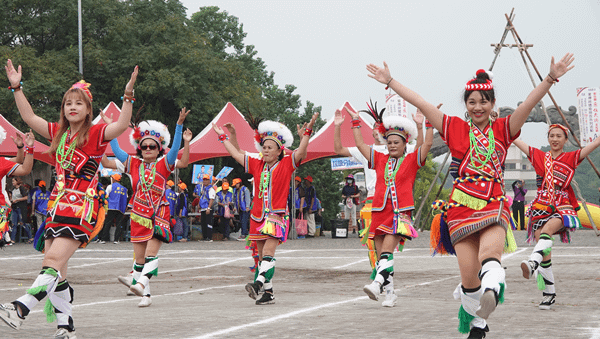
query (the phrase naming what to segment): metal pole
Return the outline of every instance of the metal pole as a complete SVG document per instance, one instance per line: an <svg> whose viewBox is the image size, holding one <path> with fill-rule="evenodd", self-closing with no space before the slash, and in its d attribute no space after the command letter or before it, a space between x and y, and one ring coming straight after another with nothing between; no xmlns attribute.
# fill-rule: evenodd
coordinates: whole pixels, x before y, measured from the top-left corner
<svg viewBox="0 0 600 339"><path fill-rule="evenodd" d="M298 238L296 228L295 221L296 217L295 212L296 212L295 207L295 201L296 197L295 192L295 179L296 171L294 171L291 177L291 181L290 185L292 198L291 203L292 201L292 206L290 206L291 211L290 212L291 216L289 224L290 225L289 234L288 238L293 240Z"/></svg>
<svg viewBox="0 0 600 339"><path fill-rule="evenodd" d="M79 54L79 71L82 76L83 76L83 61L82 40L82 11L81 0L78 0L78 34Z"/></svg>

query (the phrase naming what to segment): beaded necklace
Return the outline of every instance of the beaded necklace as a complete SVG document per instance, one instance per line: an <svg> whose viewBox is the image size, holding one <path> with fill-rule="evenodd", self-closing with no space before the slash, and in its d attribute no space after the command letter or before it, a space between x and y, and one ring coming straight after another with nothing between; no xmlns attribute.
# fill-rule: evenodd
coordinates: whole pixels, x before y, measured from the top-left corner
<svg viewBox="0 0 600 339"><path fill-rule="evenodd" d="M139 177L141 188L143 192L147 192L153 184L155 180L156 170L155 162L150 164L151 168L151 173L148 180L146 180L145 175L145 168L143 160L140 164L139 171Z"/></svg>
<svg viewBox="0 0 600 339"><path fill-rule="evenodd" d="M77 142L77 136L72 140L69 146L65 151L66 142L70 133L70 126L63 134L59 143L58 147L56 151L56 161L60 166L61 168L66 169L70 166L71 162Z"/></svg>
<svg viewBox="0 0 600 339"><path fill-rule="evenodd" d="M388 186L389 187L394 184L396 175L405 157L404 154L401 158L400 157L396 163L396 165L394 169L393 166L393 159L391 156L389 159L386 167L384 179L387 187Z"/></svg>
<svg viewBox="0 0 600 339"><path fill-rule="evenodd" d="M270 177L271 173L268 169L268 164L267 166L266 162L261 173L261 178L259 186L259 198L263 197L264 193L268 191L268 186L270 181Z"/></svg>
<svg viewBox="0 0 600 339"><path fill-rule="evenodd" d="M485 152L481 151L481 148L477 144L477 139L473 132L473 125L471 120L469 120L470 131L469 129L470 148L472 153L470 164L477 169L482 169L491 159L492 155L495 151L495 140L493 131L490 120L490 127L488 131L488 135L489 145ZM475 163L474 158L476 158L482 163L479 165ZM481 160L481 156L485 157Z"/></svg>

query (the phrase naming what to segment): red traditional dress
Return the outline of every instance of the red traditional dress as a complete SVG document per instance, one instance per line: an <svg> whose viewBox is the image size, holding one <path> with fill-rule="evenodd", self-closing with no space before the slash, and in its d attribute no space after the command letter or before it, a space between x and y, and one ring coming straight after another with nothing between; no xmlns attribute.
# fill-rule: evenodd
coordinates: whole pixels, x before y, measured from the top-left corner
<svg viewBox="0 0 600 339"><path fill-rule="evenodd" d="M510 132L510 116L506 118L499 118L492 122L482 131L476 126L472 126L461 118L444 115L441 136L448 146L453 158L450 167L450 173L455 178L450 200L442 209L447 209L442 220L447 223L451 246L472 234L493 224L498 224L508 230L510 226L510 214L506 201L503 180L503 171L507 150L512 142L520 135L520 131L513 137ZM477 147L483 154L489 149L490 141L488 137L491 128L493 132L495 151L491 154L488 162L482 154L477 155L472 147ZM473 133L473 140L468 136L471 129ZM446 239L441 234L442 242ZM434 251L440 250L436 247Z"/></svg>
<svg viewBox="0 0 600 339"><path fill-rule="evenodd" d="M369 239L373 239L377 235L393 234L402 236L401 245L403 245L405 240L419 237L412 225L412 211L414 207L413 189L417 171L425 163L420 161L421 157L421 149L411 153L398 159L393 158L388 154L376 151L371 146L371 152L369 168L376 170L376 182L371 214L372 220L369 230Z"/></svg>
<svg viewBox="0 0 600 339"><path fill-rule="evenodd" d="M244 165L246 172L252 174L254 178L255 185L260 185L255 190L250 218L249 241L261 240L265 240L271 237L279 238L280 242L284 242L287 238L288 225L287 214L287 201L291 178L292 174L297 168L294 151L290 156L285 156L270 168L268 166L263 159L257 159L246 155ZM268 217L273 214L279 216L281 220L273 219Z"/></svg>
<svg viewBox="0 0 600 339"><path fill-rule="evenodd" d="M6 198L3 193L4 189L0 187L0 244L2 241L4 234L8 229L8 216L11 210L10 205L6 203ZM8 160L3 157L0 157L0 178L4 178L10 176L15 170L19 164Z"/></svg>
<svg viewBox="0 0 600 339"><path fill-rule="evenodd" d="M79 247L84 248L94 235L98 233L102 227L104 215L105 194L98 184L97 170L108 143L105 139L106 124L97 124L90 127L87 144L80 148L75 148L75 143L79 133L70 136L70 130L66 132L66 139L61 153L65 155L65 159L58 157L55 165L57 177L57 181L50 196L48 206L48 214L45 229L45 239L60 237L69 237L78 240L82 243ZM58 123L48 123L48 129L51 139L64 137L58 135Z"/></svg>
<svg viewBox="0 0 600 339"><path fill-rule="evenodd" d="M563 152L554 159L550 152L543 152L533 147L529 147L529 154L528 158L532 164L536 172L538 189L536 198L532 202L527 214L529 218L528 229L528 242L534 241L534 232L552 218L557 218L561 219L565 228L560 233L562 242L570 242L569 232L581 227L581 224L576 211L579 207L570 184L574 176L576 168L584 160L580 158L580 150L569 152Z"/></svg>
<svg viewBox="0 0 600 339"><path fill-rule="evenodd" d="M154 163L147 164L140 158L129 156L125 164L125 171L131 175L132 181L132 185L135 191L131 201L133 206L131 214L131 242L145 242L154 237L168 243L172 241L172 233L170 227L170 215L169 204L165 195L165 187L168 177L174 169L175 164L169 166L166 155ZM142 181L140 176L143 172L144 180Z"/></svg>

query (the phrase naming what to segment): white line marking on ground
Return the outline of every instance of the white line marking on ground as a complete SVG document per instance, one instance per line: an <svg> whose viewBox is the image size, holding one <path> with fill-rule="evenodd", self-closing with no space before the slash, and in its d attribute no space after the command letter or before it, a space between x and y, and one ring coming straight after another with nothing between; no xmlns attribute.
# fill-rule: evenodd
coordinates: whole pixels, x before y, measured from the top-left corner
<svg viewBox="0 0 600 339"><path fill-rule="evenodd" d="M214 264L196 267L187 268L174 270L165 271L161 271L161 273L165 273L180 272L197 269L207 268L212 267L219 266L238 261L251 259L252 258L248 258L244 257L246 258L239 258L222 262L221 262Z"/></svg>
<svg viewBox="0 0 600 339"><path fill-rule="evenodd" d="M367 261L369 261L369 259L367 258L365 259L364 259L350 263L345 265L334 267L333 268L333 269L337 269L344 268L350 266Z"/></svg>
<svg viewBox="0 0 600 339"><path fill-rule="evenodd" d="M521 253L527 250L527 248L523 248L525 249L521 249L516 251L512 253L507 254L502 256L502 260L508 259L513 256L517 254Z"/></svg>

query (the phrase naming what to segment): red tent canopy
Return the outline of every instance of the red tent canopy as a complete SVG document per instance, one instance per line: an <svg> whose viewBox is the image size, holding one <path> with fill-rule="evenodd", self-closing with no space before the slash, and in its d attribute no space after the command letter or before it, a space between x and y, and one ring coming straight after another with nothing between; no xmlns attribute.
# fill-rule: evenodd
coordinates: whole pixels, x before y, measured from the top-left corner
<svg viewBox="0 0 600 339"><path fill-rule="evenodd" d="M310 139L307 151L307 157L302 163L325 157L336 156L334 149L334 116ZM342 106L342 112L345 119L341 126L341 136L342 146L347 147L356 147L351 127L351 117L343 108L344 107L352 108L352 106L347 102ZM375 142L372 136L372 125L366 121L360 116L362 123L361 132L364 142L371 145Z"/></svg>
<svg viewBox="0 0 600 339"><path fill-rule="evenodd" d="M227 103L223 109L219 113L190 143L190 163L206 159L213 158L230 156L221 142L219 142L217 136L212 127L212 122L221 127L228 122L232 123L235 127L237 138L241 148L250 152L256 152L254 145L254 131L249 125L241 113L235 107L232 103ZM180 157L183 151L180 150Z"/></svg>
<svg viewBox="0 0 600 339"><path fill-rule="evenodd" d="M5 130L7 134L6 138L2 144L0 154L4 156L10 157L14 157L17 153L17 149L15 143L9 138L12 136L14 137L17 133L23 135L23 133L16 128L1 115L0 116L0 124ZM51 165L54 165L54 161L53 157L49 153L45 153L50 147L36 140L34 144L35 149L34 152L34 159L39 160Z"/></svg>
<svg viewBox="0 0 600 339"><path fill-rule="evenodd" d="M126 152L131 155L135 155L136 151L129 139L129 135L131 134L132 128L128 127L126 131L121 134L117 139L119 143L120 148ZM108 117L113 119L113 122L119 118L121 111L119 107L113 102L111 102L104 108L104 114ZM114 156L114 152L109 144L105 152L106 156ZM97 116L93 121L93 124L97 124L101 121L101 117Z"/></svg>

